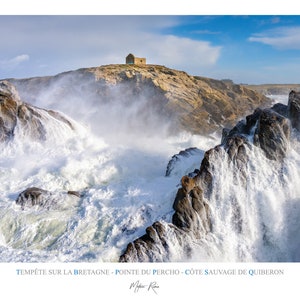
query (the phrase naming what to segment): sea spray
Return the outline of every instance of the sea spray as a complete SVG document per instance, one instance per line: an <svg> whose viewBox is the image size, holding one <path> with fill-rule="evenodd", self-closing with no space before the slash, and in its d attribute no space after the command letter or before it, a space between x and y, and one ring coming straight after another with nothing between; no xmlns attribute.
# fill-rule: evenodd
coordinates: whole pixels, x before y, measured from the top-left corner
<svg viewBox="0 0 300 300"><path fill-rule="evenodd" d="M147 227L159 219L166 230L172 214L172 206L181 176L192 171L200 165L202 153L216 143L216 139L189 135L169 135L170 124L165 118L157 117L153 111L142 112L146 98L141 99L141 106L135 107L136 102L123 104L109 103L99 106L94 101L82 101L81 97L61 100L51 93L36 100L36 104L48 108L56 108L71 116L86 128L71 130L65 126L59 126L50 118L47 126L49 134L42 143L27 139L25 128L17 128L15 139L11 142L1 146L0 189L1 224L0 228L0 256L2 262L53 262L116 261L125 245L142 234ZM247 261L300 260L297 254L299 226L299 190L294 190L295 183L299 182L299 145L295 141L280 173L275 165L269 170L262 154L249 151L251 159L247 167L252 175L248 180L246 190L242 190L239 184L232 185L236 172L235 165L228 168L222 156L217 157L215 164L220 182L214 185L215 193L211 200L213 230L204 240L190 241L193 245L191 260L222 261ZM46 209L39 207L21 210L14 202L20 192L31 186L36 186L61 195L55 205ZM190 157L186 164L182 163L173 175L164 177L168 160L176 153L189 147L196 147L200 149L197 155ZM171 231L166 232L171 253L169 259L177 261L186 257L185 249L180 248ZM83 196L79 198L66 196L66 190L78 190ZM235 223L237 212L232 208L239 207L240 224ZM284 188L276 187L282 177L286 178ZM123 97L116 89L115 99ZM273 198L278 195L280 201L274 203ZM273 217L274 212L279 213L278 220Z"/></svg>
<svg viewBox="0 0 300 300"><path fill-rule="evenodd" d="M169 221L172 210L172 202L181 175L191 171L198 166L202 158L200 154L188 158L187 164L181 164L182 171L167 178L165 174L167 163L173 154L192 144L206 149L206 143L214 144L214 140L185 134L168 138L157 136L147 139L147 143L112 146L103 141L103 139L75 122L74 130L70 133L68 127L60 127L50 119L48 124L51 135L49 140L38 142L26 138L26 132L17 130L14 140L2 146L0 178L2 183L0 189L1 196L0 249L2 262L19 261L29 262L106 261L117 261L121 249L134 237L140 235L145 228L158 218ZM19 193L32 186L44 189L55 195L55 203L47 207L25 207L23 211L15 202ZM67 194L68 189L78 191L82 196L78 198ZM154 146L158 143L159 147Z"/></svg>

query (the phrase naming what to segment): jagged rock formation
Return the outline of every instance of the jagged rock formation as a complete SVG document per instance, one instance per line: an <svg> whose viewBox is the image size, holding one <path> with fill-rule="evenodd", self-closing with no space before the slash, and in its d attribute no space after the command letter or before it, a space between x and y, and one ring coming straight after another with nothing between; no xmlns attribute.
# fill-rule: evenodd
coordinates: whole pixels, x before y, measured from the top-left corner
<svg viewBox="0 0 300 300"><path fill-rule="evenodd" d="M142 119L147 120L153 113L172 122L172 127L176 126L196 134L208 134L220 129L224 126L233 126L239 118L244 116L257 107L267 106L272 100L244 86L233 84L232 82L222 81L196 76L191 76L184 72L157 65L109 65L78 70L59 74L53 77L46 77L23 79L19 80L9 79L17 88L22 98L31 103L46 93L53 99L70 99L74 98L87 99L96 105L103 104L109 105L119 101L128 106L134 102L139 105L143 104L139 109Z"/></svg>
<svg viewBox="0 0 300 300"><path fill-rule="evenodd" d="M288 111L288 115L291 121L293 127L300 131L300 92L297 92L293 91L289 94Z"/></svg>
<svg viewBox="0 0 300 300"><path fill-rule="evenodd" d="M47 129L47 125L49 124L49 120L54 120L56 123L68 128L72 131L74 129L72 123L62 115L57 112L50 110L43 110L28 104L21 101L20 97L15 88L9 81L1 81L0 84L0 142L8 141L13 139L17 130L23 134L26 137L32 138L33 140L42 141L46 139Z"/></svg>
<svg viewBox="0 0 300 300"><path fill-rule="evenodd" d="M248 151L257 146L270 162L276 161L281 165L288 151L291 130L298 130L298 123L292 119L299 119L298 110L300 103L300 93L292 91L289 96L289 106L276 105L270 109L258 109L230 130L224 129L221 144L209 150L205 154L200 167L200 171L193 177L183 176L182 181L182 187L178 189L173 206L174 212L171 223L156 222L146 229L146 234L129 244L120 258L120 262L156 262L169 261L172 254L172 245L176 244L187 257L193 240L205 237L212 229L211 214L209 202L214 187L213 182L218 171L214 162L216 158L221 156L227 163L229 167L234 164L236 172L233 184L238 184L246 188L247 170L247 165L249 158ZM233 222L237 232L242 232L243 222L237 199L231 199L234 212L234 218Z"/></svg>

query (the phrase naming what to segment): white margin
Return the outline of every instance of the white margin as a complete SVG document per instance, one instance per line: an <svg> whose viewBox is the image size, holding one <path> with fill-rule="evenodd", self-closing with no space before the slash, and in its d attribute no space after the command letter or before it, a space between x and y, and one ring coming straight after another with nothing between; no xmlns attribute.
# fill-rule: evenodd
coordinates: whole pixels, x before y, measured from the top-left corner
<svg viewBox="0 0 300 300"><path fill-rule="evenodd" d="M296 15L300 13L300 6L293 0L280 0L264 1L254 0L250 1L232 0L211 0L207 1L185 0L133 0L86 0L82 1L76 0L43 0L45 1L30 0L26 1L22 0L9 0L1 4L0 14L9 15Z"/></svg>

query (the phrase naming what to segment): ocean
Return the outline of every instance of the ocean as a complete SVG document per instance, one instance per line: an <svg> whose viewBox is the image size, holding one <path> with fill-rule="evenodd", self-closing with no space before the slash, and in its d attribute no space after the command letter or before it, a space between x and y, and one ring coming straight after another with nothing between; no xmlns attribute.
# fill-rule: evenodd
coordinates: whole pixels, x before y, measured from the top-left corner
<svg viewBox="0 0 300 300"><path fill-rule="evenodd" d="M85 99L69 99L65 101L45 95L31 104L47 109L55 109L71 120L76 130L59 126L54 119L48 118L46 140L42 142L29 138L24 127L16 130L14 140L0 145L0 262L116 262L128 244L145 233L145 229L156 221L171 222L173 212L172 206L182 177L200 166L205 151L220 143L220 134L204 137L183 132L176 134L169 131L171 123L150 113L141 112L136 103L98 105ZM246 190L235 184L235 169L226 167L222 157L217 157L214 163L219 171L214 183L214 193L210 201L213 229L204 239L195 241L193 255L189 261L244 262L256 262L300 261L300 223L299 219L300 207L300 146L298 134L293 132L293 141L283 164L279 167L276 163L270 164L258 149L249 149L250 159ZM51 192L54 200L47 206L21 207L14 202L19 194L28 187L38 187ZM199 150L189 155L180 157L169 176L165 176L168 163L172 156L189 147L195 147ZM243 220L243 230L236 232L232 199L239 195L240 216ZM71 196L67 191L78 191L82 197ZM174 261L183 261L178 248L178 257L174 256ZM287 96L275 97L286 104Z"/></svg>

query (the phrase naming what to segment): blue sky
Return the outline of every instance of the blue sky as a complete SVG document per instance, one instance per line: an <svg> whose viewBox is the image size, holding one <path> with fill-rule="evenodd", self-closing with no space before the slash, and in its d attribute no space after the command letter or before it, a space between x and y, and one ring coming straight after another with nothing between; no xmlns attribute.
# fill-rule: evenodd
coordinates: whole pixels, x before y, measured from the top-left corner
<svg viewBox="0 0 300 300"><path fill-rule="evenodd" d="M264 83L300 83L300 15L145 15L84 15L80 16L68 15L0 15L0 34L1 38L0 57L0 79L13 77L18 78L51 75L84 67L89 67L109 64L124 63L126 55L131 52L140 57L146 57L149 64L160 64L168 67L185 71L190 74L220 79L231 79L237 83L259 84Z"/></svg>

